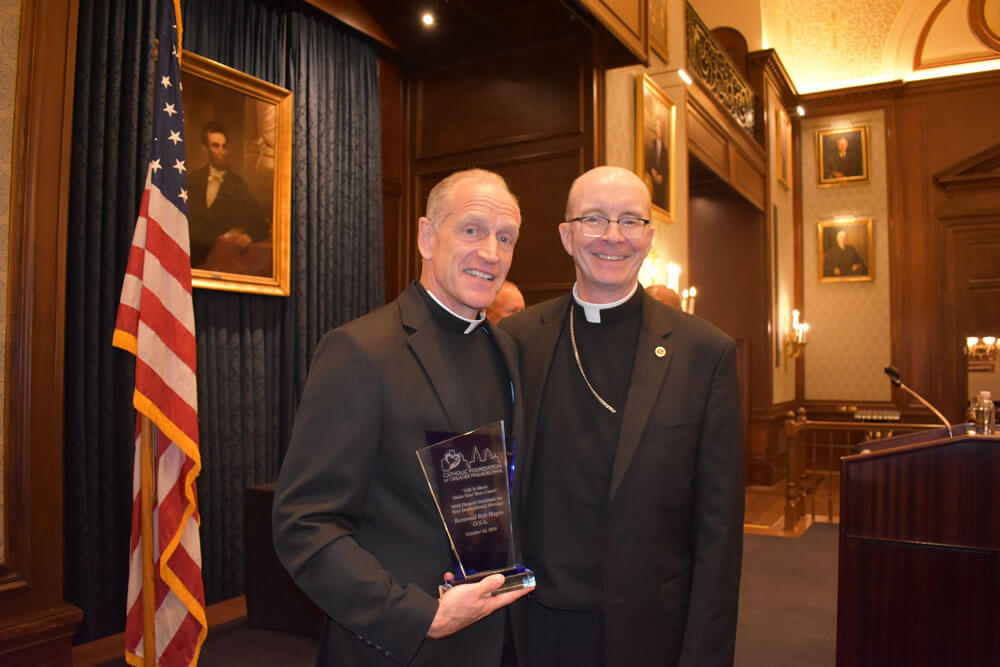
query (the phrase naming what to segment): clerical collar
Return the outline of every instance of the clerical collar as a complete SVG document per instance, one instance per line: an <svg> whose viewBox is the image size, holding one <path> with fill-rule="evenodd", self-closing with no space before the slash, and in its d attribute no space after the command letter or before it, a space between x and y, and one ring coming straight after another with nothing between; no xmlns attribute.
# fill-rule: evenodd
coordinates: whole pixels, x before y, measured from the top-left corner
<svg viewBox="0 0 1000 667"><path fill-rule="evenodd" d="M449 308L436 297L431 291L427 289L418 281L417 284L422 293L426 294L432 301L444 311L441 315L445 317L435 317L438 322L447 328L463 334L469 334L476 330L485 320L485 311L479 311L477 319L471 319L459 315ZM454 320L460 320L456 323ZM445 315L450 315L450 318Z"/></svg>
<svg viewBox="0 0 1000 667"><path fill-rule="evenodd" d="M624 304L630 300L636 294L638 287L637 282L628 295L619 300L613 302L601 304L597 304L584 301L578 296L578 287L575 283L572 290L573 298L583 311L586 321L592 323L600 323L602 320L601 315L601 311L615 308Z"/></svg>

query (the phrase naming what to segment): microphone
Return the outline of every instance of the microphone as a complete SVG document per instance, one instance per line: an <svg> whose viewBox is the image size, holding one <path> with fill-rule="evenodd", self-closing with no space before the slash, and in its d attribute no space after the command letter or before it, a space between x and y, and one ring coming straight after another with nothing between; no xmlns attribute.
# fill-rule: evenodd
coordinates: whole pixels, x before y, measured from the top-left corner
<svg viewBox="0 0 1000 667"><path fill-rule="evenodd" d="M940 421L948 428L948 436L952 437L952 427L949 421L933 406L925 399L900 381L900 372L892 366L886 366L883 371L889 378L893 385L902 389L915 398L937 416Z"/></svg>

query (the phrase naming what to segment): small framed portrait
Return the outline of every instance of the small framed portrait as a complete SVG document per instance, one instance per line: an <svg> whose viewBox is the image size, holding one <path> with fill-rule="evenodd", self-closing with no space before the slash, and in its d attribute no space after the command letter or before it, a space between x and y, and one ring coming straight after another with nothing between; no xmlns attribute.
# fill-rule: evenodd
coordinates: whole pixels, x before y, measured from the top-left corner
<svg viewBox="0 0 1000 667"><path fill-rule="evenodd" d="M854 219L846 221L839 220L823 221L818 224L818 262L820 282L848 282L871 281L874 277L872 219Z"/></svg>
<svg viewBox="0 0 1000 667"><path fill-rule="evenodd" d="M869 129L867 125L852 127L827 130L820 130L816 133L818 181L820 187L869 182Z"/></svg>
<svg viewBox="0 0 1000 667"><path fill-rule="evenodd" d="M777 164L777 180L787 188L791 188L792 152L792 128L789 116L783 107L775 110L775 130L776 134L775 141Z"/></svg>
<svg viewBox="0 0 1000 667"><path fill-rule="evenodd" d="M673 220L675 193L675 106L651 78L644 74L637 76L636 96L636 173L643 179L650 191L654 219L669 222Z"/></svg>
<svg viewBox="0 0 1000 667"><path fill-rule="evenodd" d="M181 60L188 187L188 215L193 286L201 288L279 295L290 294L290 257L292 92L192 53L184 52Z"/></svg>
<svg viewBox="0 0 1000 667"><path fill-rule="evenodd" d="M665 62L669 62L668 43L668 37L667 0L649 0L648 8L649 16L649 44L653 51L662 58Z"/></svg>

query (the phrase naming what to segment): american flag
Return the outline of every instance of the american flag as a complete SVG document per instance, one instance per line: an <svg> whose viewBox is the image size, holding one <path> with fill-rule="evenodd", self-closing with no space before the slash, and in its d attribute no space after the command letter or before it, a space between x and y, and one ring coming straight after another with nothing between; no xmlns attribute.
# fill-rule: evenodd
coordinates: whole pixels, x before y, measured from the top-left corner
<svg viewBox="0 0 1000 667"><path fill-rule="evenodd" d="M132 528L126 626L126 660L132 665L196 665L207 631L202 577L198 511L195 482L201 468L197 417L196 352L187 213L187 184L181 95L179 13L175 0L158 0L158 55L155 87L152 153L122 289L113 344L135 355L135 385L133 404L137 411ZM153 516L156 659L144 656L142 586L143 576L140 495L140 417L144 415L152 422L155 489Z"/></svg>

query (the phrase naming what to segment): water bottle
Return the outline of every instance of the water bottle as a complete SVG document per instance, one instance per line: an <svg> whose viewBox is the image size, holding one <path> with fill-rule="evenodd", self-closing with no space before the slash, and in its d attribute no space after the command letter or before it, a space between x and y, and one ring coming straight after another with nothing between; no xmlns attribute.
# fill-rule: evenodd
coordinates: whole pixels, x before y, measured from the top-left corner
<svg viewBox="0 0 1000 667"><path fill-rule="evenodd" d="M995 433L995 418L994 405L991 399L991 392L985 390L980 392L979 396L973 401L973 411L974 415L975 431L977 435L991 435Z"/></svg>

